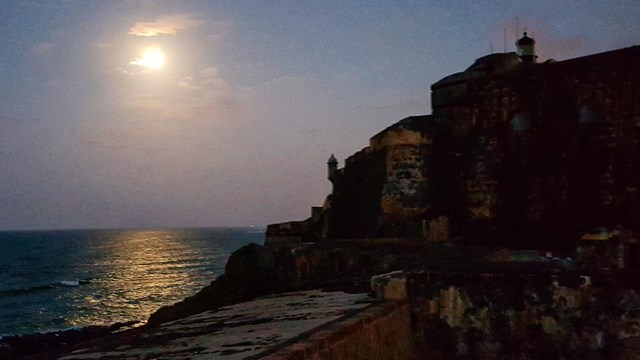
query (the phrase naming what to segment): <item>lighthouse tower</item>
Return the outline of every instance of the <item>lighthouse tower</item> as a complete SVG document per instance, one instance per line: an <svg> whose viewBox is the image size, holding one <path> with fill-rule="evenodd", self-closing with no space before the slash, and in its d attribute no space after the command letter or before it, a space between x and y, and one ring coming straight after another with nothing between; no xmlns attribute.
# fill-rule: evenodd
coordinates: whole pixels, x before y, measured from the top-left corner
<svg viewBox="0 0 640 360"><path fill-rule="evenodd" d="M332 181L334 178L335 173L337 172L338 166L338 161L335 156L332 153L331 155L327 162L328 168L328 179Z"/></svg>
<svg viewBox="0 0 640 360"><path fill-rule="evenodd" d="M523 37L517 40L515 44L516 46L516 53L523 63L535 63L537 57L535 54L535 40L527 36L527 32L524 32Z"/></svg>

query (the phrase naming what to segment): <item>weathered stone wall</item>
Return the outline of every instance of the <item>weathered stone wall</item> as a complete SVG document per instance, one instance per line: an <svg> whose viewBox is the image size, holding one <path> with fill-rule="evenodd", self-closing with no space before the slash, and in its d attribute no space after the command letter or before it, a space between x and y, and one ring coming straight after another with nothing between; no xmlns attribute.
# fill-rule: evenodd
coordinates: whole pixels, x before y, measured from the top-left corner
<svg viewBox="0 0 640 360"><path fill-rule="evenodd" d="M385 130L371 139L371 148L378 149L386 154L385 159L386 168L380 203L380 214L377 226L377 236L404 236L411 237L423 235L422 220L428 219L431 200L429 185L428 170L431 154L432 135L425 131L429 118L425 116L407 118Z"/></svg>
<svg viewBox="0 0 640 360"><path fill-rule="evenodd" d="M420 359L415 352L411 324L409 304L385 303L370 308L348 319L339 322L314 333L309 337L292 345L277 353L264 358L271 360L308 360L331 359L351 359L355 360L390 359Z"/></svg>
<svg viewBox="0 0 640 360"><path fill-rule="evenodd" d="M452 198L441 198L433 205L454 219L455 232L462 235L473 234L484 241L490 239L500 244L527 247L572 247L577 233L602 224L621 224L636 230L640 219L638 190L640 186L640 126L640 70L640 47L636 47L567 61L520 67L512 71L466 81L467 95L462 103L434 109L434 118L444 125L443 136L439 141L444 171L429 175L433 177L444 176L442 189Z"/></svg>
<svg viewBox="0 0 640 360"><path fill-rule="evenodd" d="M638 274L621 273L587 276L572 274L557 276L539 273L495 273L443 274L414 273L408 275L407 283L413 314L413 325L417 352L425 358L435 359L628 359L628 354L637 353L640 348L640 296L637 282L632 279Z"/></svg>
<svg viewBox="0 0 640 360"><path fill-rule="evenodd" d="M284 223L272 224L267 226L265 245L272 246L290 246L310 241L317 240L318 236L316 231L313 226L313 217L303 221L292 221Z"/></svg>

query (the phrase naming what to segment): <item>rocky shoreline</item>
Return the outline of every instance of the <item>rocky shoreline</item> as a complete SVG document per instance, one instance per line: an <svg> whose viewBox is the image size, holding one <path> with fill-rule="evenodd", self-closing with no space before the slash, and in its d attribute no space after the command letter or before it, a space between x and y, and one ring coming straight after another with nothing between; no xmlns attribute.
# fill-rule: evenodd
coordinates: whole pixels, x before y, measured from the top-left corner
<svg viewBox="0 0 640 360"><path fill-rule="evenodd" d="M41 333L6 336L0 339L0 359L14 359L22 357L37 356L41 354L46 357L52 356L63 347L72 346L76 344L112 334L128 329L135 325L139 324L138 320L130 322L118 323L105 326L95 325L79 328Z"/></svg>

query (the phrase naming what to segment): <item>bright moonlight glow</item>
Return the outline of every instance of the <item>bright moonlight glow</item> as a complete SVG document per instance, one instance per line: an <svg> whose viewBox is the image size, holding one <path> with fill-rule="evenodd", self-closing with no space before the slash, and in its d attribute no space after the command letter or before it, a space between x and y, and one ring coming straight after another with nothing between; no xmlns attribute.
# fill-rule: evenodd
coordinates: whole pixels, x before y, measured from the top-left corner
<svg viewBox="0 0 640 360"><path fill-rule="evenodd" d="M130 62L130 64L155 69L159 69L163 68L165 61L165 54L161 49L153 47L149 47L144 50L141 58L137 58L133 61Z"/></svg>

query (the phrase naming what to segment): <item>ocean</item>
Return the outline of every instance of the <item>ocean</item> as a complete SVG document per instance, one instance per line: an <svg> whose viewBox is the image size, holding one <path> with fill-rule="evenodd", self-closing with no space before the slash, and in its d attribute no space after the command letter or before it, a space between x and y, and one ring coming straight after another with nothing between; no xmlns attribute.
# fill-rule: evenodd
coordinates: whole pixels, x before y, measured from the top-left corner
<svg viewBox="0 0 640 360"><path fill-rule="evenodd" d="M264 231L247 228L178 228L170 229L57 230L53 231L0 231L0 336L52 331L92 325L104 325L135 320L144 321L159 307L175 303L193 294L223 273L227 259L233 251L249 243L264 244Z"/></svg>

